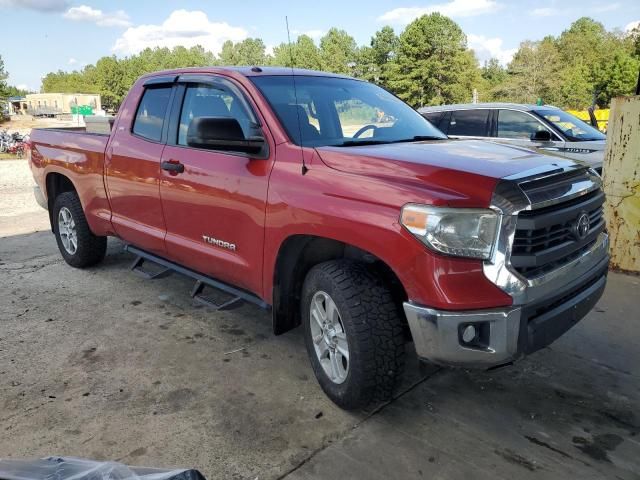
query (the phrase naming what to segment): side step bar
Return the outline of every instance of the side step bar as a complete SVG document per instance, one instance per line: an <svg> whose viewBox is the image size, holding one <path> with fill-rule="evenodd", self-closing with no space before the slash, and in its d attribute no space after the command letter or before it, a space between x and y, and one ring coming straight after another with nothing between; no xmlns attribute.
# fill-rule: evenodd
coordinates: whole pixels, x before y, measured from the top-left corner
<svg viewBox="0 0 640 480"><path fill-rule="evenodd" d="M216 310L223 310L238 306L244 301L251 303L265 309L270 309L271 306L255 295L218 280L206 276L130 245L124 245L125 251L132 253L137 256L130 269L139 275L146 279L152 279L163 278L175 272L193 279L197 282L191 292L191 297L200 303ZM234 297L222 303L217 303L203 295L203 290L207 286L223 292ZM142 266L146 260L163 268L164 269L156 273L152 273L145 271Z"/></svg>

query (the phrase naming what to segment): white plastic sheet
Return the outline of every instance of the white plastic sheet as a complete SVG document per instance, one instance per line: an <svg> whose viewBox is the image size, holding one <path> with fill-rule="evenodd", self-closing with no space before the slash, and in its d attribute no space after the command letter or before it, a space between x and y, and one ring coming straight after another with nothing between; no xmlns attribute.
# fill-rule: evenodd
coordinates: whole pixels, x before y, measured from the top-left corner
<svg viewBox="0 0 640 480"><path fill-rule="evenodd" d="M207 480L196 470L171 470L141 467L133 467L114 462L102 462L70 457L50 457L45 459L25 460L0 459L0 480Z"/></svg>

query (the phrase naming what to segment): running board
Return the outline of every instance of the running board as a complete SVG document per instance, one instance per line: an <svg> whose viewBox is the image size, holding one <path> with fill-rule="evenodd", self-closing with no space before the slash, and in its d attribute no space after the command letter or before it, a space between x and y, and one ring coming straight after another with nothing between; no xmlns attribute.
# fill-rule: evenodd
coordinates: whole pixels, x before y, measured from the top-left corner
<svg viewBox="0 0 640 480"><path fill-rule="evenodd" d="M130 267L132 271L146 279L155 279L165 277L175 272L193 279L197 282L191 292L191 297L200 303L216 310L226 310L240 305L244 301L251 303L265 309L270 309L270 305L255 295L213 278L201 274L192 270L169 261L163 258L139 249L130 245L125 245L124 250L138 256ZM231 299L221 303L217 303L213 300L203 295L203 291L205 287L210 287L232 296ZM149 262L165 268L157 273L151 273L141 268L145 261Z"/></svg>
<svg viewBox="0 0 640 480"><path fill-rule="evenodd" d="M130 268L133 272L145 279L154 279L163 278L173 273L172 269L166 268L156 273L152 273L144 270L142 267L146 259L141 256L137 256Z"/></svg>
<svg viewBox="0 0 640 480"><path fill-rule="evenodd" d="M240 297L236 296L225 302L217 303L213 300L203 295L203 291L206 285L206 284L199 280L196 280L196 283L191 292L191 297L198 302L202 304L215 310L228 310L238 306L242 303L242 299Z"/></svg>

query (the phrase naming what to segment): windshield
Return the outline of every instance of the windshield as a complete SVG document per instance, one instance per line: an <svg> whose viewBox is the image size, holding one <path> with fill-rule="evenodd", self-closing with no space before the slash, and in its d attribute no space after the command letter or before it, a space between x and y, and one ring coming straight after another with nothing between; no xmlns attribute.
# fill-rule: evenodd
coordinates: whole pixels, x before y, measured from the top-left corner
<svg viewBox="0 0 640 480"><path fill-rule="evenodd" d="M535 110L535 113L544 118L551 123L566 136L568 140L573 141L606 140L606 136L591 126L565 111L553 109L555 110Z"/></svg>
<svg viewBox="0 0 640 480"><path fill-rule="evenodd" d="M385 90L372 84L355 80L331 77L297 76L260 76L251 78L274 110L293 142L298 145L315 147L320 146L345 146L386 143L432 139L446 139L445 135L432 125L413 109Z"/></svg>

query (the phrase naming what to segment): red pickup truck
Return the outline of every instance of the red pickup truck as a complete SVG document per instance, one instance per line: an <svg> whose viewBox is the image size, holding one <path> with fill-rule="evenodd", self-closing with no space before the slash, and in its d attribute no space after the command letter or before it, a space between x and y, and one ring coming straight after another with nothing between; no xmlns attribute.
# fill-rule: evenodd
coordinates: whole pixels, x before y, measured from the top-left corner
<svg viewBox="0 0 640 480"><path fill-rule="evenodd" d="M50 213L52 229L65 262L80 268L94 265L105 256L106 236L118 236L137 257L133 269L153 278L144 264L161 266L161 273L177 271L196 280L193 297L211 303L202 290L213 286L230 296L216 308L230 308L242 300L271 310L275 335L302 325L311 364L321 387L336 404L352 409L389 396L403 369L406 343L412 340L419 357L439 364L486 368L504 365L548 345L581 319L595 304L605 288L608 262L608 238L603 221L601 177L584 165L518 148L479 141L450 140L406 104L376 85L341 76L301 70L249 67L178 69L140 77L124 101L108 135L74 131L35 129L31 135L30 163L37 185L37 196Z"/></svg>

